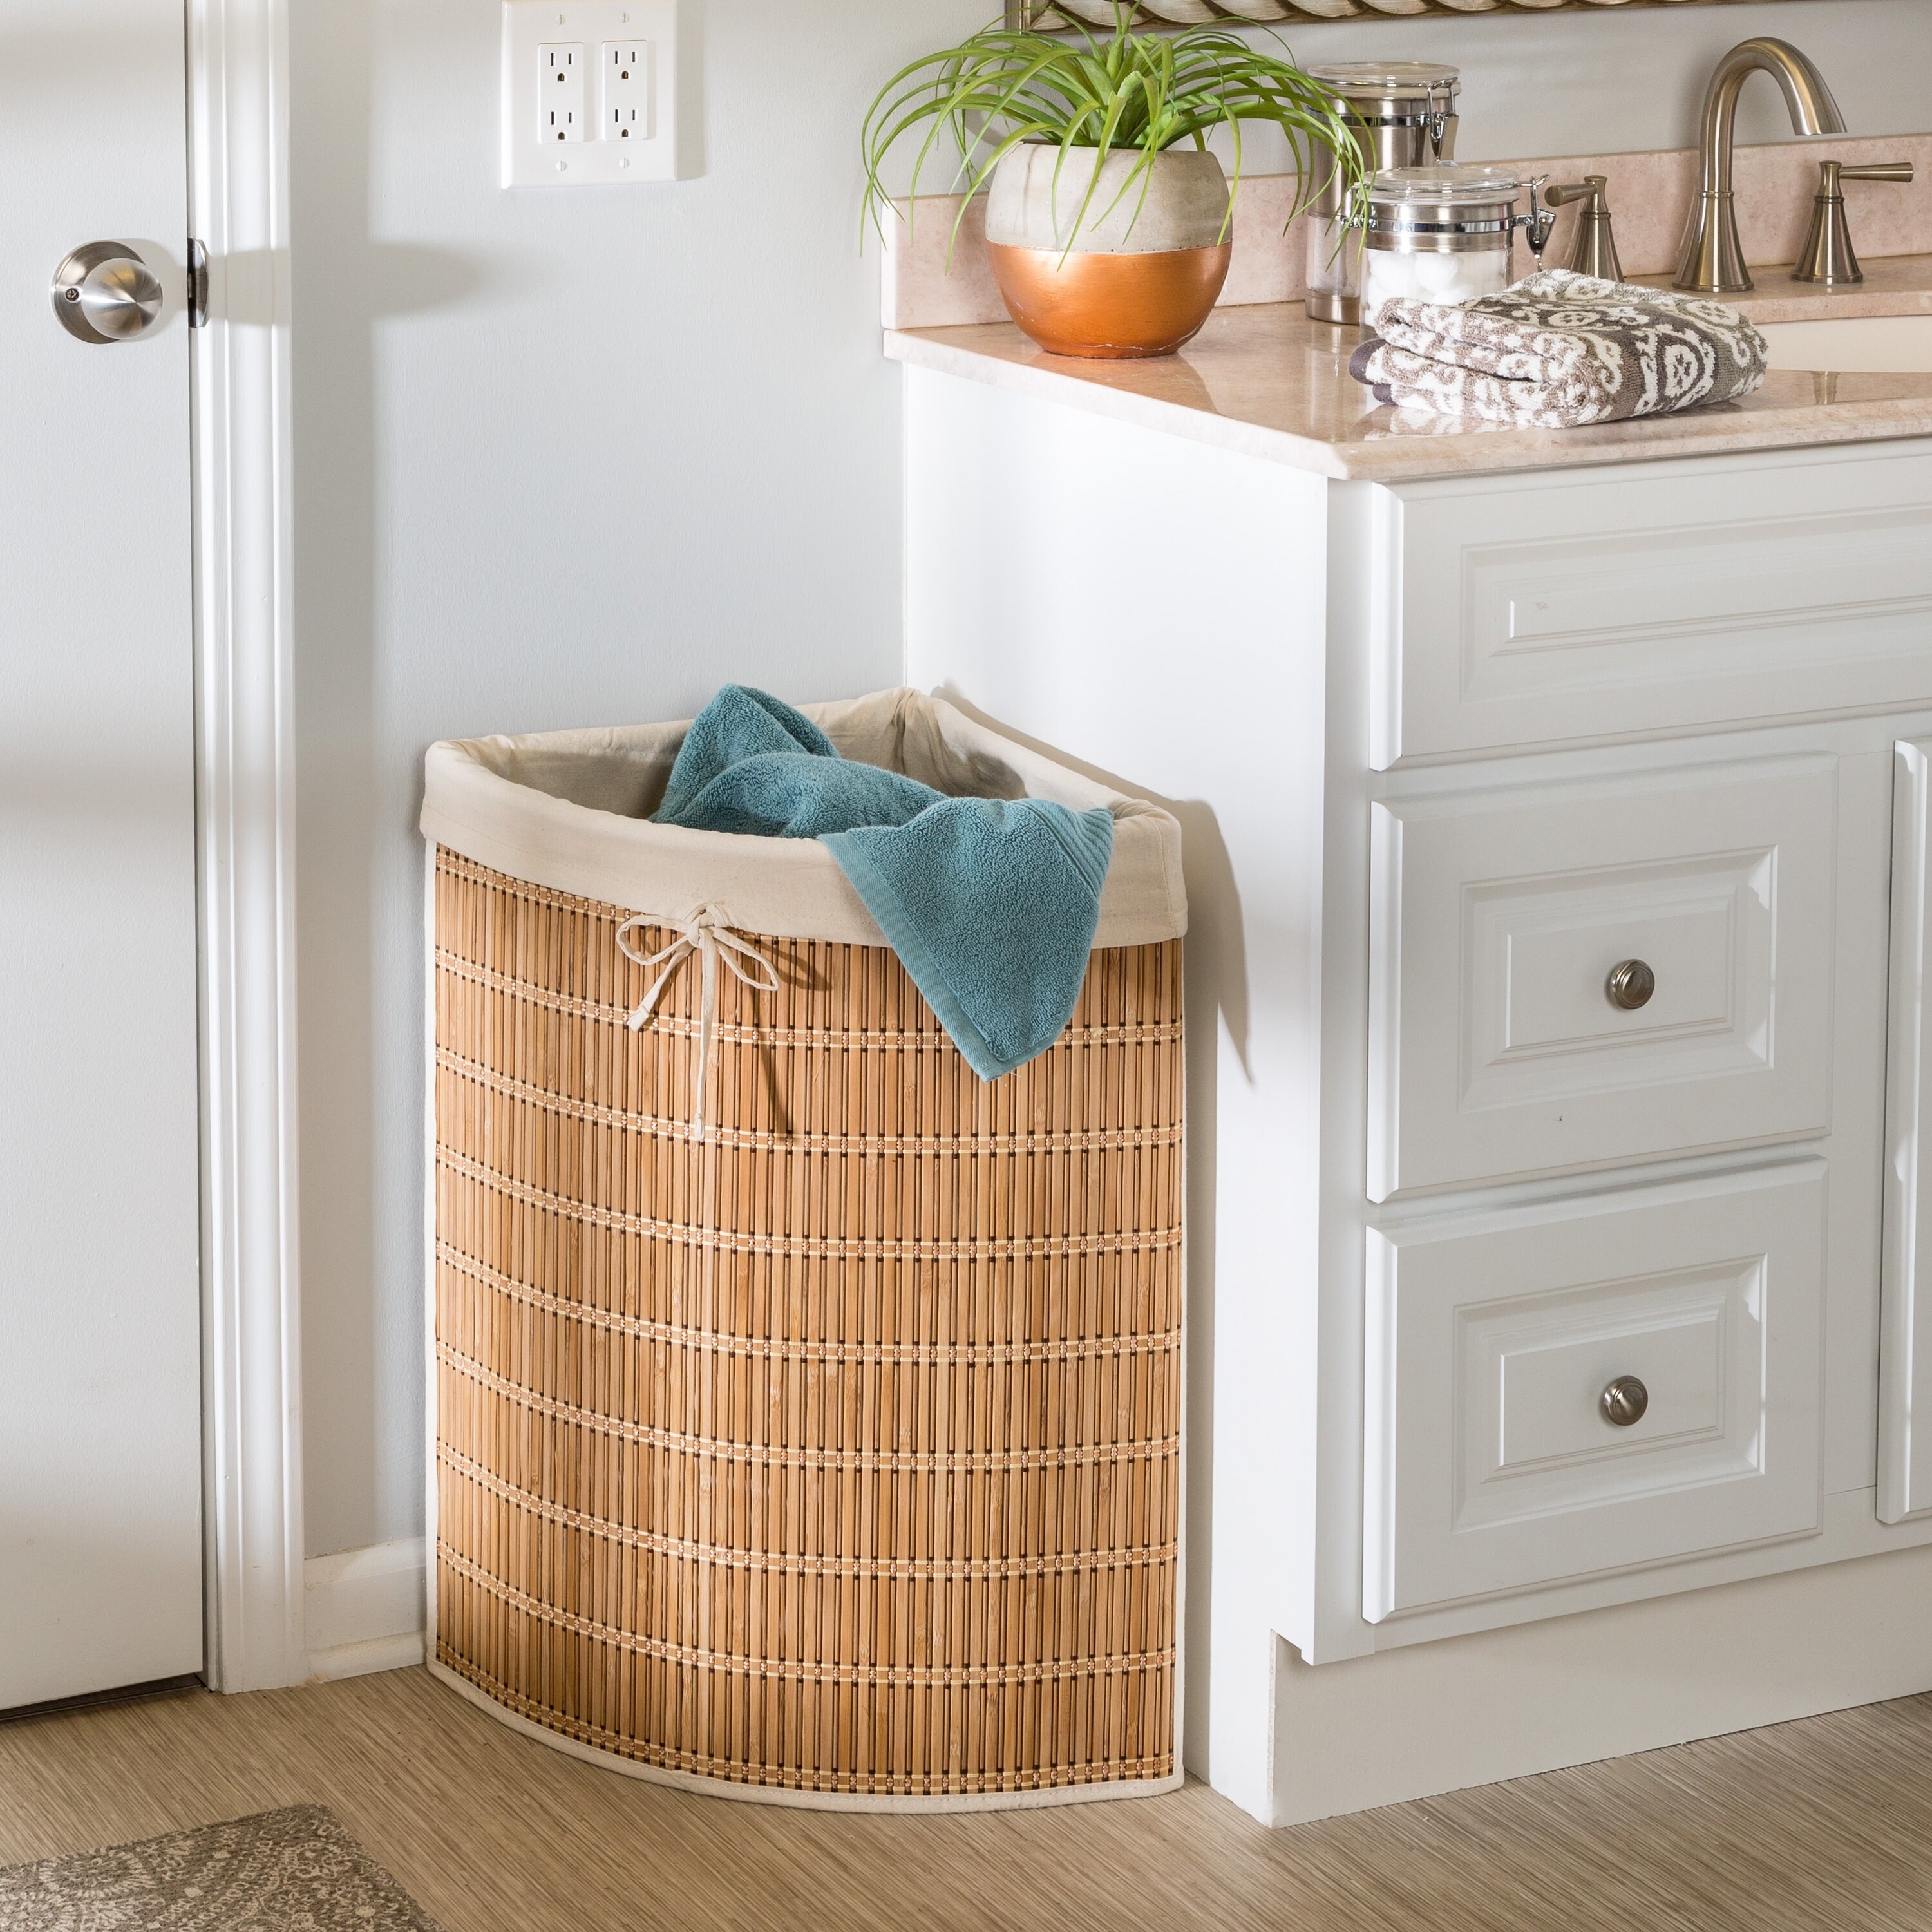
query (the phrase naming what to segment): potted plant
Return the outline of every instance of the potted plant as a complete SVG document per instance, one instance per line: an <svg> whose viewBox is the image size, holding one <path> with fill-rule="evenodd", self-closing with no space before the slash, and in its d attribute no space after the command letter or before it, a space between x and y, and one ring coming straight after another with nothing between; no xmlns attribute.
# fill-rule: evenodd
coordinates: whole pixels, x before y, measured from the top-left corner
<svg viewBox="0 0 1932 1932"><path fill-rule="evenodd" d="M1049 352L1090 357L1148 356L1174 352L1199 329L1220 295L1231 262L1233 198L1240 180L1244 124L1266 122L1286 134L1302 184L1297 212L1337 178L1346 197L1366 179L1368 159L1342 105L1288 60L1216 26L1158 34L1130 32L1131 8L1119 5L1112 36L1082 28L1051 34L994 25L902 70L878 94L862 131L867 214L878 224L892 201L881 173L895 148L917 135L907 205L944 140L959 154L950 185L970 196L986 189L988 253L1003 297L1016 323ZM1228 130L1234 167L1232 184L1206 142L1216 128Z"/></svg>

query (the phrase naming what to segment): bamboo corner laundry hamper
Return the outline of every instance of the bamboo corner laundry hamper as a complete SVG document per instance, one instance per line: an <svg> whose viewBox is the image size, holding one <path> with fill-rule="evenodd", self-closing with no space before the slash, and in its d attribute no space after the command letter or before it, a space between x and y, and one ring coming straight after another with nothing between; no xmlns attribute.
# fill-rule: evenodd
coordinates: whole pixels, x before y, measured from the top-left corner
<svg viewBox="0 0 1932 1932"><path fill-rule="evenodd" d="M914 692L808 708L842 751L959 793L1109 806L1117 831L1096 944L1077 1010L1058 1044L1016 1073L982 1084L954 1048L825 848L651 826L684 725L444 743L429 753L423 828L430 842L432 1669L506 1721L613 1767L725 1795L830 1808L943 1810L1152 1792L1178 1784L1184 1083L1178 826L1166 812L1112 793ZM720 971L707 1026L698 953L681 963L647 1025L626 1029L652 977L619 949L619 927L646 915L641 952L674 944L700 910L777 969L775 994Z"/></svg>

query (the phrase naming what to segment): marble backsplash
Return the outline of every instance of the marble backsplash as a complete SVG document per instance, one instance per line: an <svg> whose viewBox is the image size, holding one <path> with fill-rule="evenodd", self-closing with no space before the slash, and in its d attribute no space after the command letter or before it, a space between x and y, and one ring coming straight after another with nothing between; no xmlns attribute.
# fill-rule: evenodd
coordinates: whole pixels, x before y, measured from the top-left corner
<svg viewBox="0 0 1932 1932"><path fill-rule="evenodd" d="M1863 257L1932 253L1932 134L1900 136L1828 139L1738 148L1734 159L1738 221L1748 261L1756 266L1794 261L1807 232L1821 158L1853 162L1911 160L1918 173L1912 184L1846 182L1844 190L1853 242ZM986 260L982 196L962 207L960 196L919 196L910 223L889 222L883 282L883 320L888 328L936 327L1004 320L1006 313ZM1700 170L1696 150L1535 159L1502 164L1559 182L1603 173L1622 265L1628 276L1660 274L1672 269ZM1276 174L1246 178L1236 200L1234 256L1222 305L1298 301L1304 293L1306 240L1304 220L1283 224L1295 199L1296 177ZM1566 261L1578 210L1564 208L1545 259L1553 266ZM947 255L956 221L958 235L948 273Z"/></svg>

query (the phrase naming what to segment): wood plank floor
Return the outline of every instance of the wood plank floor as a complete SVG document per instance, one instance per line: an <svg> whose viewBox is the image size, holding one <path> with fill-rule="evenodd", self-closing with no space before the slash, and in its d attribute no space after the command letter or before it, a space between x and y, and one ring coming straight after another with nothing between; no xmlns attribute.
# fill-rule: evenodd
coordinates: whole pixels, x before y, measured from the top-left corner
<svg viewBox="0 0 1932 1932"><path fill-rule="evenodd" d="M689 1798L577 1762L508 1732L416 1670L232 1699L199 1694L0 1725L0 1865L132 1839L284 1804L325 1802L451 1932L696 1932L890 1928L896 1931L1296 1928L1298 1932L1932 1932L1932 1696L1904 1700L1276 1833L1264 1829L1201 1786L1163 1798L1018 1814L919 1819L833 1816Z"/></svg>

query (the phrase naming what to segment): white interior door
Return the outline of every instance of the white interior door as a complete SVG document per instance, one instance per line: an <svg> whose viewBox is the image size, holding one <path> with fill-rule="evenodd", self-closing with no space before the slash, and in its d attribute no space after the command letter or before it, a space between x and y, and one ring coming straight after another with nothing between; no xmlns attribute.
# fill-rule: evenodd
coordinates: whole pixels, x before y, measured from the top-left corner
<svg viewBox="0 0 1932 1932"><path fill-rule="evenodd" d="M0 272L0 1709L191 1673L202 1666L194 764L184 17L182 0L0 0L0 166L6 245ZM56 316L52 285L64 257L94 242L124 243L160 283L160 310L136 338L80 340ZM69 304L100 334L141 321L140 275L105 262Z"/></svg>

